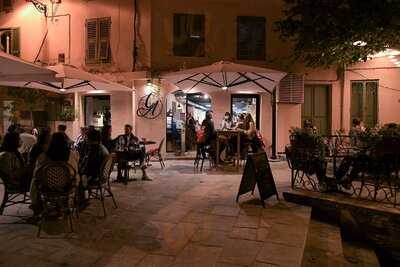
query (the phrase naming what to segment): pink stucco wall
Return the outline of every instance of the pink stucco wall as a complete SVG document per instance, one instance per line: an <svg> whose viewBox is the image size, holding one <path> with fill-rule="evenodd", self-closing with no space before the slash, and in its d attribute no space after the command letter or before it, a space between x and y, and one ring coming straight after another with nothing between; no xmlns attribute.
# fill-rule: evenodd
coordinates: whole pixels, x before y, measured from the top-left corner
<svg viewBox="0 0 400 267"><path fill-rule="evenodd" d="M212 63L222 59L236 61L236 17L241 15L264 16L267 20L267 61L238 61L239 63L263 66L285 71L292 71L305 75L305 84L326 84L330 86L332 98L331 103L332 111L331 124L333 132L343 127L348 131L350 124L350 80L379 79L379 108L378 113L380 124L392 121L400 121L399 103L400 71L386 58L376 59L350 67L345 74L343 110L343 126L340 122L341 115L341 89L335 68L314 70L305 68L299 63L291 64L287 58L290 54L291 44L279 41L279 34L273 31L274 23L282 14L283 0L249 0L245 2L238 0L198 0L194 1L180 0L138 0L139 21L138 28L138 57L137 70L152 70L155 77L159 71L173 71L184 67L188 68ZM90 1L68 0L55 7L54 15L71 14L71 64L86 70L107 74L107 78L122 81L136 90L134 94L121 92L105 92L111 94L114 134L122 132L124 123L134 123L137 134L158 141L165 137L165 109L161 116L153 121L137 117L135 113L138 101L145 93L146 79L152 76L145 74L139 79L121 74L132 71L133 53L133 0L110 1L106 0L94 0ZM42 51L39 55L41 62L56 64L58 53L64 53L68 61L68 17L64 16L56 19L46 19L24 0L14 0L14 11L0 16L0 28L21 27L21 57L32 62L37 55L44 36L48 32ZM201 58L185 57L176 57L172 55L173 37L173 13L205 14L206 18L206 56ZM85 65L85 19L111 16L112 23L111 38L112 64ZM301 105L279 104L278 117L278 151L283 151L284 145L288 143L288 131L290 126L301 126ZM268 143L271 139L271 97L267 94L261 96L261 130ZM230 97L228 93L211 94L214 113L214 120L219 123L225 111L230 110ZM175 87L163 81L160 95L164 99ZM74 134L78 133L78 128L82 123L82 113L80 119L74 123ZM82 112L80 94L75 98L79 111Z"/></svg>

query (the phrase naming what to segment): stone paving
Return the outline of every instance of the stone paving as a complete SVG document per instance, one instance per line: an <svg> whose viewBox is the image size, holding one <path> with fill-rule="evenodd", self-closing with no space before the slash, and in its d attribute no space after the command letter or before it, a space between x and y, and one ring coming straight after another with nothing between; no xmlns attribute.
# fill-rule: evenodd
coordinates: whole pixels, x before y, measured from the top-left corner
<svg viewBox="0 0 400 267"><path fill-rule="evenodd" d="M49 222L44 225L41 238L36 238L37 226L23 223L21 217L31 214L26 205L5 209L6 216L0 216L0 266L138 266L142 267L173 266L209 266L222 267L245 266L263 267L272 266L301 266L301 262L310 218L310 208L272 199L267 200L267 206L264 210L251 195L241 197L239 205L235 201L241 175L233 172L209 171L194 173L192 161L167 161L167 169L161 170L157 162L149 169L149 173L154 180L150 182L135 181L126 186L118 184L112 185L119 208L114 209L110 200L106 199L107 217L103 219L101 205L95 201L74 221L75 233L65 234L63 230L68 230L67 224L63 221ZM281 192L289 187L289 172L285 162L271 164L278 188Z"/></svg>

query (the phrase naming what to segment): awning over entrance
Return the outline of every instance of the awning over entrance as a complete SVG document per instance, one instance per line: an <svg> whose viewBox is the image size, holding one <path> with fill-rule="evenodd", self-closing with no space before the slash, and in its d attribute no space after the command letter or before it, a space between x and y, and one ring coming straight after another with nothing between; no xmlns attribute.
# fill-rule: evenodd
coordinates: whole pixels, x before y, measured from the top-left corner
<svg viewBox="0 0 400 267"><path fill-rule="evenodd" d="M186 93L206 92L214 92L217 90L223 90L232 92L243 91L247 91L255 93L260 93L264 92L272 93L274 89L286 73L270 69L239 64L226 61L220 61L211 65L170 73L163 76L163 78L173 83L174 84Z"/></svg>
<svg viewBox="0 0 400 267"><path fill-rule="evenodd" d="M115 83L91 73L81 70L71 65L61 64L47 67L46 70L56 73L55 74L55 79L44 80L42 79L37 80L34 77L30 80L23 82L18 82L11 80L6 80L0 81L0 85L16 87L23 87L47 90L59 93L87 92L90 91L132 91L132 89L128 87Z"/></svg>
<svg viewBox="0 0 400 267"><path fill-rule="evenodd" d="M23 60L19 58L0 51L0 81L27 82L34 80L37 81L56 81L56 72L54 71Z"/></svg>

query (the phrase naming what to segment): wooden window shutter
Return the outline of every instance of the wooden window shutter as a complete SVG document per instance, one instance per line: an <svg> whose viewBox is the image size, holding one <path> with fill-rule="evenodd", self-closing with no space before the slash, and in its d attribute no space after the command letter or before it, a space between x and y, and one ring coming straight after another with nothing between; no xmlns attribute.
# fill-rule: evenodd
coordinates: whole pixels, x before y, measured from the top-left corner
<svg viewBox="0 0 400 267"><path fill-rule="evenodd" d="M11 30L11 51L10 51L12 55L19 57L20 55L20 30L19 28L15 28Z"/></svg>
<svg viewBox="0 0 400 267"><path fill-rule="evenodd" d="M95 63L97 59L97 53L98 55L97 46L97 19L86 20L87 45L86 50L86 62L89 63Z"/></svg>
<svg viewBox="0 0 400 267"><path fill-rule="evenodd" d="M99 60L102 62L109 62L110 60L110 42L111 22L111 18L105 18L99 20L99 44L98 48L99 52Z"/></svg>
<svg viewBox="0 0 400 267"><path fill-rule="evenodd" d="M279 103L298 104L302 104L304 101L304 78L302 75L298 75L293 73L290 73L284 77L281 81L279 87Z"/></svg>

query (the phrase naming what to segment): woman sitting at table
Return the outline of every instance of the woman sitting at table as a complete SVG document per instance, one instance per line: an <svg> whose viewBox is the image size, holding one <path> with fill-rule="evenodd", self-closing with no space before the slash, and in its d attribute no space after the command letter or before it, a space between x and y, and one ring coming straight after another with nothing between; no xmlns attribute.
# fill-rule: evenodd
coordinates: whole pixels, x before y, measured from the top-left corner
<svg viewBox="0 0 400 267"><path fill-rule="evenodd" d="M233 128L233 123L231 114L228 112L226 112L223 119L221 123L221 130L229 130Z"/></svg>
<svg viewBox="0 0 400 267"><path fill-rule="evenodd" d="M30 180L27 169L24 163L23 158L18 149L20 147L21 141L18 132L8 132L4 137L3 142L0 148L0 178L6 183L13 187L19 187L23 191L28 189Z"/></svg>
<svg viewBox="0 0 400 267"><path fill-rule="evenodd" d="M32 209L36 215L41 209L41 205L38 193L38 187L37 180L39 177L38 171L44 166L50 163L55 162L64 162L69 164L77 175L79 156L77 151L71 150L70 145L64 134L61 132L57 132L52 135L47 151L43 153L38 157L33 175L32 183L31 184L30 195L32 203ZM80 181L79 175L74 176L77 186Z"/></svg>
<svg viewBox="0 0 400 267"><path fill-rule="evenodd" d="M255 153L263 149L263 144L258 135L258 132L256 128L255 123L250 113L248 113L245 117L244 121L245 139L249 142L252 149L253 153Z"/></svg>

